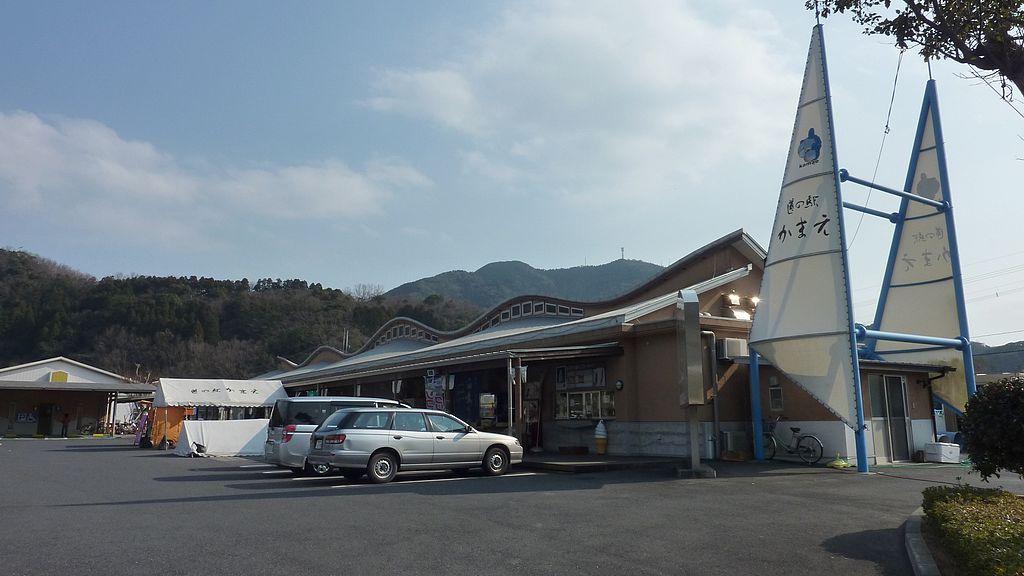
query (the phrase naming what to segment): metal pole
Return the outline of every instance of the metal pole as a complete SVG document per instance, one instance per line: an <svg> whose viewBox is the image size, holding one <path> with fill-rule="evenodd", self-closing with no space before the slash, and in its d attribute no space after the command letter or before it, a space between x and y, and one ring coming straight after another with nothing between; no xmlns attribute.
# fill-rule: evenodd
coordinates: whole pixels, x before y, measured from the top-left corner
<svg viewBox="0 0 1024 576"><path fill-rule="evenodd" d="M699 405L693 404L689 404L687 411L687 416L689 424L690 447L691 459L691 471L695 472L699 469L701 464L700 453L700 443L699 434L700 432Z"/></svg>
<svg viewBox="0 0 1024 576"><path fill-rule="evenodd" d="M753 446L755 460L764 460L764 451L761 398L760 385L759 354L751 348L749 356L750 362L750 383L751 405L753 432L754 437L752 442Z"/></svg>
<svg viewBox="0 0 1024 576"><path fill-rule="evenodd" d="M899 214L895 213L888 213L872 209L845 201L842 203L843 207L879 217L888 220L892 223L897 223L899 219Z"/></svg>
<svg viewBox="0 0 1024 576"><path fill-rule="evenodd" d="M516 423L515 429L517 438L525 445L525 421L523 411L523 396L524 380L522 374L522 360L518 355L515 359L515 364L514 381L516 389L515 395L516 401L515 409Z"/></svg>
<svg viewBox="0 0 1024 576"><path fill-rule="evenodd" d="M864 186L927 205L934 207L939 211L943 211L947 210L949 206L949 202L940 202L928 199L918 195L885 187L859 178L854 177L846 170L844 169L839 171L840 180L853 182Z"/></svg>
<svg viewBox="0 0 1024 576"><path fill-rule="evenodd" d="M704 358L707 363L706 369L712 386L713 394L712 400L713 416L714 451L708 455L710 459L719 459L721 455L720 442L721 435L720 426L720 419L718 397L718 378L716 348L716 336L714 332L710 331L701 331L701 335L707 343L708 347L708 351Z"/></svg>
<svg viewBox="0 0 1024 576"><path fill-rule="evenodd" d="M946 338L918 335L887 332L868 329L862 325L856 325L855 332L858 340L862 340L870 338L880 340L931 345L962 350L964 346L964 341L960 338Z"/></svg>
<svg viewBox="0 0 1024 576"><path fill-rule="evenodd" d="M513 361L511 355L507 361L507 434L511 436L514 433L512 424L513 414L513 408L512 404L513 400Z"/></svg>

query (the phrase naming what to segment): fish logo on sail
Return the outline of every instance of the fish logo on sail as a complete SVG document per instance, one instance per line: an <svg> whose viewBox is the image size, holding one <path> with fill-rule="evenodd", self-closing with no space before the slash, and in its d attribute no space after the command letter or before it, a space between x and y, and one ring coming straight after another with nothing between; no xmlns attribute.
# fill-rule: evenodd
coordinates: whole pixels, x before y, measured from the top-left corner
<svg viewBox="0 0 1024 576"><path fill-rule="evenodd" d="M807 137L799 142L797 153L800 158L804 161L800 167L818 163L822 145L822 139L815 133L814 128L809 128Z"/></svg>
<svg viewBox="0 0 1024 576"><path fill-rule="evenodd" d="M938 200L941 190L941 186L939 180L936 178L930 178L925 172L921 172L917 187L917 194L930 200Z"/></svg>

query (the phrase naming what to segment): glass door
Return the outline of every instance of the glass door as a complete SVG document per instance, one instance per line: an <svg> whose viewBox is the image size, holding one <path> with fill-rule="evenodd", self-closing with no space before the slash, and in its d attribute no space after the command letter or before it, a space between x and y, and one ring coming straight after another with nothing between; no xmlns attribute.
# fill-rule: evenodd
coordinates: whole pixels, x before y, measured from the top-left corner
<svg viewBox="0 0 1024 576"><path fill-rule="evenodd" d="M910 461L910 422L906 400L905 379L899 376L869 375L869 391L871 396L872 424L875 452L879 462L890 461Z"/></svg>

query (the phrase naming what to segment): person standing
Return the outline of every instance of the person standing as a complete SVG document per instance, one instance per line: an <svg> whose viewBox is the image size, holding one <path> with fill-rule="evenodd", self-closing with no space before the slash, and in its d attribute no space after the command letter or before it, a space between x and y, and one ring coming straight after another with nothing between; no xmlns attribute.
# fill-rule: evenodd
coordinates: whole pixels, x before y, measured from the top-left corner
<svg viewBox="0 0 1024 576"><path fill-rule="evenodd" d="M70 420L70 416L68 413L64 413L60 420L62 426L61 429L61 437L67 438L68 427Z"/></svg>

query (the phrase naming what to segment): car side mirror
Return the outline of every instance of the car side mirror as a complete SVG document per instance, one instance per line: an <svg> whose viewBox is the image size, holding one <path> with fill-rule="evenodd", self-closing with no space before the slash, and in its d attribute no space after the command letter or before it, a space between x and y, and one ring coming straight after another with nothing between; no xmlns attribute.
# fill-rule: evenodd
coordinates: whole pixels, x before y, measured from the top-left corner
<svg viewBox="0 0 1024 576"><path fill-rule="evenodd" d="M466 425L465 429L464 427L464 432L467 433L472 433L476 431L470 425Z"/></svg>

